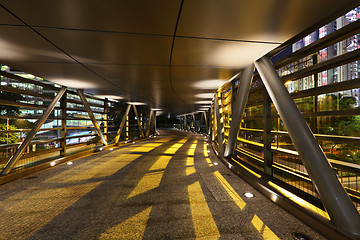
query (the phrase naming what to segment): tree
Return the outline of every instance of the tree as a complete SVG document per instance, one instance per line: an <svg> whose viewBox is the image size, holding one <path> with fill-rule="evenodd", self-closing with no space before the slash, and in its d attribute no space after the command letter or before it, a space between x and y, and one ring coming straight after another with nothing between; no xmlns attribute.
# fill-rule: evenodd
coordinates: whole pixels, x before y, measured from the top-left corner
<svg viewBox="0 0 360 240"><path fill-rule="evenodd" d="M20 134L18 133L1 133L0 136L0 143L2 144L11 143L15 143L19 142L20 138ZM15 130L17 129L16 126L12 125L9 125L9 129L7 129L7 124L0 124L0 130Z"/></svg>

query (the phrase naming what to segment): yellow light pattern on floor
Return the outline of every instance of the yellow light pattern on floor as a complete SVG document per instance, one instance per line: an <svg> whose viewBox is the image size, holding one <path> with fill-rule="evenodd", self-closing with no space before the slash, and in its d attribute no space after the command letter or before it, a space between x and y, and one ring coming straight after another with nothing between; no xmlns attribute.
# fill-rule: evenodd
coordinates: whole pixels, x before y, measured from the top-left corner
<svg viewBox="0 0 360 240"><path fill-rule="evenodd" d="M172 157L173 156L160 156L159 158L152 166L149 170L152 171L160 170L164 170L167 166Z"/></svg>
<svg viewBox="0 0 360 240"><path fill-rule="evenodd" d="M269 180L269 185L277 189L278 190L288 198L292 201L299 205L316 213L330 220L330 218L327 212L322 210L323 209L318 208L315 206L306 201L292 193L281 187L270 181Z"/></svg>
<svg viewBox="0 0 360 240"><path fill-rule="evenodd" d="M149 144L145 144L139 147L136 147L132 149L130 149L130 151L135 152L148 152L160 146L161 145L163 144L161 143L147 143Z"/></svg>
<svg viewBox="0 0 360 240"><path fill-rule="evenodd" d="M93 178L98 178L110 176L112 175L133 161L140 157L141 157L141 155L135 154L121 154L121 155L110 159L100 164L97 164L92 168L80 173L73 176L64 181L64 182L77 181L82 181L87 180Z"/></svg>
<svg viewBox="0 0 360 240"><path fill-rule="evenodd" d="M220 234L211 213L204 196L199 182L198 181L188 186L188 193L191 211L192 217L196 238L206 237L207 239L218 238L220 237Z"/></svg>
<svg viewBox="0 0 360 240"><path fill-rule="evenodd" d="M168 142L174 138L175 137L169 136L171 137L167 137L155 140L155 142L160 142L164 143Z"/></svg>
<svg viewBox="0 0 360 240"><path fill-rule="evenodd" d="M192 157L187 157L186 162L186 176L188 176L196 172L194 165L194 158Z"/></svg>
<svg viewBox="0 0 360 240"><path fill-rule="evenodd" d="M207 146L205 142L204 144L204 148L203 152L205 157L208 157L207 148Z"/></svg>
<svg viewBox="0 0 360 240"><path fill-rule="evenodd" d="M210 165L208 166L213 166L213 165L210 158L205 158L206 162Z"/></svg>
<svg viewBox="0 0 360 240"><path fill-rule="evenodd" d="M275 233L271 231L269 227L267 227L259 217L255 214L251 222L261 235L262 235L265 240L275 240L279 239Z"/></svg>
<svg viewBox="0 0 360 240"><path fill-rule="evenodd" d="M117 225L109 229L101 235L99 239L101 240L112 239L142 239L145 231L152 207L150 207L145 210L137 214Z"/></svg>
<svg viewBox="0 0 360 240"><path fill-rule="evenodd" d="M59 214L72 205L102 182L95 182L91 183L52 189L44 189L37 187L33 187L21 192L20 193L0 202L0 209L5 209L5 206L11 205L11 207L7 207L5 211L2 212L0 223L5 221L7 226L11 226L11 228L4 228L0 226L2 239L24 239L30 236L43 227ZM37 191L38 193L26 198L23 200L18 200L23 198L19 198L19 195L28 196ZM22 218L15 217L21 212Z"/></svg>
<svg viewBox="0 0 360 240"><path fill-rule="evenodd" d="M187 153L187 155L192 156L194 156L196 147L197 145L197 140L195 140L193 144L189 147L189 149Z"/></svg>
<svg viewBox="0 0 360 240"><path fill-rule="evenodd" d="M186 176L188 176L195 173L196 172L195 168L196 167L190 166L186 168Z"/></svg>
<svg viewBox="0 0 360 240"><path fill-rule="evenodd" d="M186 166L193 166L194 164L194 158L192 157L187 157L186 164Z"/></svg>
<svg viewBox="0 0 360 240"><path fill-rule="evenodd" d="M132 192L131 192L127 198L127 199L131 198L135 196L151 190L159 186L163 175L164 171L159 171L161 172L148 173L144 176L136 186Z"/></svg>
<svg viewBox="0 0 360 240"><path fill-rule="evenodd" d="M164 152L166 154L175 154L175 152L184 144L180 143L177 143L173 145Z"/></svg>
<svg viewBox="0 0 360 240"><path fill-rule="evenodd" d="M238 206L241 210L245 207L246 203L243 200L236 192L223 176L217 171L213 173L215 176L227 192Z"/></svg>
<svg viewBox="0 0 360 240"><path fill-rule="evenodd" d="M130 198L143 193L151 190L159 186L163 175L164 171L158 171L159 170L164 170L167 166L170 160L171 160L171 156L160 156L159 158L152 166L149 170L152 171L157 171L157 172L146 173L145 175L140 181L129 195L127 198Z"/></svg>

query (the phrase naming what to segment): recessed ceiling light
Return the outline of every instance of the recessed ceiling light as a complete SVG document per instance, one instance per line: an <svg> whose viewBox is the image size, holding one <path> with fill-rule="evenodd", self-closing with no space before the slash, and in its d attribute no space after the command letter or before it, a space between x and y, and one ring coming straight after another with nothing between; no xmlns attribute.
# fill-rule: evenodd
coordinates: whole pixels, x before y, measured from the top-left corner
<svg viewBox="0 0 360 240"><path fill-rule="evenodd" d="M198 81L193 84L192 87L199 89L217 90L220 87L225 83L227 82L226 80L212 79L213 80L208 80Z"/></svg>
<svg viewBox="0 0 360 240"><path fill-rule="evenodd" d="M127 104L132 105L147 105L145 103L141 102L127 102Z"/></svg>
<svg viewBox="0 0 360 240"><path fill-rule="evenodd" d="M210 104L213 102L211 100L207 101L203 100L205 101L196 101L195 104Z"/></svg>
<svg viewBox="0 0 360 240"><path fill-rule="evenodd" d="M196 94L195 97L197 98L212 99L214 95L214 93L199 93L201 94Z"/></svg>

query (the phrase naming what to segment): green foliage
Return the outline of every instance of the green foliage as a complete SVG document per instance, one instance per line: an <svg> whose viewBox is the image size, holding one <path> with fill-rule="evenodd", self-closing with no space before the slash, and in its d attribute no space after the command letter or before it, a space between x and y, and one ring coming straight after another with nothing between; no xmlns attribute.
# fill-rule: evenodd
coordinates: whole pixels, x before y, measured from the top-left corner
<svg viewBox="0 0 360 240"><path fill-rule="evenodd" d="M8 137L8 143L17 143L20 139L20 134L18 133L1 133L0 136L0 143L2 144L6 144L7 142L7 135ZM7 130L7 125L8 124L0 124L0 130ZM8 130L15 130L17 129L16 126L12 125L9 125L9 129Z"/></svg>

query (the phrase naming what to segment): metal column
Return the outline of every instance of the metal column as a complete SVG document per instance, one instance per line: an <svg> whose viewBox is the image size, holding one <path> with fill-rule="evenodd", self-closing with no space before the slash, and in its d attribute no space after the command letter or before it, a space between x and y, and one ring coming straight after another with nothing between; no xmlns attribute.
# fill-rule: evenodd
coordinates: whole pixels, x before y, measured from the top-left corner
<svg viewBox="0 0 360 240"><path fill-rule="evenodd" d="M105 145L106 147L107 143L102 132L92 111L89 104L86 99L85 94L84 96L83 90L79 90L78 88L77 92L80 97L89 116L92 121L93 124L104 146Z"/></svg>
<svg viewBox="0 0 360 240"><path fill-rule="evenodd" d="M271 148L271 143L272 139L271 132L271 100L266 90L264 90L264 117L263 115L264 123L263 141L264 143L264 162L265 166L264 167L265 173L272 176L273 174L273 167L272 169L273 160Z"/></svg>
<svg viewBox="0 0 360 240"><path fill-rule="evenodd" d="M215 96L214 105L211 106L211 114L210 118L211 117L210 121L212 121L209 123L212 123L210 128L209 126L209 135L211 131L211 140L214 141L215 141L215 130L214 132L215 126L215 116L214 112L215 104L216 97Z"/></svg>
<svg viewBox="0 0 360 240"><path fill-rule="evenodd" d="M61 115L61 132L60 137L61 135L60 146L61 147L60 154L61 156L65 156L66 154L67 147L66 144L67 124L67 93L65 92L62 97L60 101Z"/></svg>
<svg viewBox="0 0 360 240"><path fill-rule="evenodd" d="M204 115L205 127L206 127L205 132L206 134L208 131L208 124L207 120L206 111L204 111L203 114Z"/></svg>
<svg viewBox="0 0 360 240"><path fill-rule="evenodd" d="M318 143L311 130L302 116L299 110L284 85L268 57L263 57L254 63L268 92L278 112L284 123L304 165L317 190L324 205L333 223L342 230L350 234L360 237L360 216L352 202L338 179L327 158Z"/></svg>
<svg viewBox="0 0 360 240"><path fill-rule="evenodd" d="M201 132L201 123L203 118L203 114L201 114L200 120L198 128L198 132Z"/></svg>
<svg viewBox="0 0 360 240"><path fill-rule="evenodd" d="M121 137L121 133L126 121L126 119L130 110L131 106L132 105L128 105L126 110L123 116L121 123L117 132L117 134L115 138L115 143L118 143Z"/></svg>
<svg viewBox="0 0 360 240"><path fill-rule="evenodd" d="M249 90L251 85L254 69L254 64L252 64L243 71L240 81L238 89L236 93L236 100L234 104L234 108L233 111L231 124L229 132L228 141L225 149L224 156L225 158L231 157L240 128L240 126L242 119L247 100Z"/></svg>
<svg viewBox="0 0 360 240"><path fill-rule="evenodd" d="M28 134L25 139L15 152L11 157L5 167L1 173L1 175L3 175L7 174L12 170L15 165L15 164L20 158L22 154L36 134L42 125L44 123L55 107L56 104L61 98L66 91L66 87L62 87L59 91L58 93L43 113L43 114L36 122L31 130Z"/></svg>
<svg viewBox="0 0 360 240"><path fill-rule="evenodd" d="M214 109L216 121L217 130L218 140L219 152L222 157L224 152L223 147L223 137L221 129L220 115L219 108L219 101L218 94L217 92L215 99L215 109Z"/></svg>
<svg viewBox="0 0 360 240"><path fill-rule="evenodd" d="M193 126L195 133L196 131L197 126L196 121L195 114L193 113L192 112L193 122Z"/></svg>
<svg viewBox="0 0 360 240"><path fill-rule="evenodd" d="M149 120L148 124L148 128L146 132L146 137L148 137L150 132L152 118L153 116L153 110L150 110Z"/></svg>
<svg viewBox="0 0 360 240"><path fill-rule="evenodd" d="M138 127L140 131L140 136L143 137L144 137L144 133L142 128L140 119L135 105L132 105L137 119Z"/></svg>

